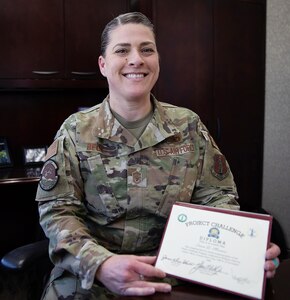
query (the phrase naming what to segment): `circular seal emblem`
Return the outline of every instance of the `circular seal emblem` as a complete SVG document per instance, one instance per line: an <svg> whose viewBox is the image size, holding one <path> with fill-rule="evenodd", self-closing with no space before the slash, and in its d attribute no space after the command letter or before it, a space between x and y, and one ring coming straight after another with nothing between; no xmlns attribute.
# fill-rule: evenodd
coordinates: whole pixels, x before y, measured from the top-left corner
<svg viewBox="0 0 290 300"><path fill-rule="evenodd" d="M42 189L46 191L52 190L56 185L58 181L59 176L57 175L57 171L58 167L56 163L52 160L47 160L49 161L46 161L43 167L41 172L41 176L39 184Z"/></svg>
<svg viewBox="0 0 290 300"><path fill-rule="evenodd" d="M213 228L210 229L208 235L208 237L212 237L218 239L219 237L220 232L218 228L213 227Z"/></svg>
<svg viewBox="0 0 290 300"><path fill-rule="evenodd" d="M178 217L178 221L181 222L185 222L187 220L187 216L184 214L179 214Z"/></svg>

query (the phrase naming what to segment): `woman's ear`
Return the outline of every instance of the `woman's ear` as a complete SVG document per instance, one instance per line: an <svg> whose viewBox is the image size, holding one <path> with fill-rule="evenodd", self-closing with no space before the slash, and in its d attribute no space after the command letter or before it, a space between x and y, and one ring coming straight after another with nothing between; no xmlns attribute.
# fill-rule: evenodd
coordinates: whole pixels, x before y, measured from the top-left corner
<svg viewBox="0 0 290 300"><path fill-rule="evenodd" d="M99 56L98 61L99 68L101 73L105 78L106 76L106 71L105 64L105 60L103 56Z"/></svg>

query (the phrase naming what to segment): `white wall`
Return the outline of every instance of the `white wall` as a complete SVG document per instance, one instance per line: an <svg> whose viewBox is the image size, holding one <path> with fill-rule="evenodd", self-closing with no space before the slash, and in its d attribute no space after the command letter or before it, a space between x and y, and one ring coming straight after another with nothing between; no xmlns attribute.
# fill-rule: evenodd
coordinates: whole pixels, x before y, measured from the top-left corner
<svg viewBox="0 0 290 300"><path fill-rule="evenodd" d="M273 214L280 223L285 233L287 242L288 249L290 249L290 0L267 0L267 24L266 55L266 66L265 123L264 146L263 194L262 206Z"/></svg>

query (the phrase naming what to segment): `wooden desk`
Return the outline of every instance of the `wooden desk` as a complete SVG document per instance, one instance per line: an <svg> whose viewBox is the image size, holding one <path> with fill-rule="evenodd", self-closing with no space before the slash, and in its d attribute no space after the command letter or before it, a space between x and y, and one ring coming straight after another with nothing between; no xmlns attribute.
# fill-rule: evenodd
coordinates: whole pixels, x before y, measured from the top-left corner
<svg viewBox="0 0 290 300"><path fill-rule="evenodd" d="M35 200L40 171L36 168L0 168L0 195L1 200L0 221L1 235L0 252L0 256L15 248L35 241L41 232L39 221L37 202Z"/></svg>
<svg viewBox="0 0 290 300"><path fill-rule="evenodd" d="M121 296L116 298L115 300L226 300L228 299L233 300L246 299L246 298L223 292L196 284L189 284L191 285L181 286L175 287L170 294L157 293L157 294L151 296L141 297L127 297ZM283 261L278 269L275 277L271 280L267 280L265 300L283 300L290 299L290 259L288 259Z"/></svg>
<svg viewBox="0 0 290 300"><path fill-rule="evenodd" d="M160 293L150 296L142 297L132 296L128 297L122 296L116 298L113 300L236 300L247 299L242 297L228 293L223 292L213 289L208 288L203 286L193 284L189 286L180 286L173 288L172 292L167 294ZM278 298L273 298L273 293L269 286L267 289L266 296L265 300L274 300ZM285 300L289 298L279 298Z"/></svg>

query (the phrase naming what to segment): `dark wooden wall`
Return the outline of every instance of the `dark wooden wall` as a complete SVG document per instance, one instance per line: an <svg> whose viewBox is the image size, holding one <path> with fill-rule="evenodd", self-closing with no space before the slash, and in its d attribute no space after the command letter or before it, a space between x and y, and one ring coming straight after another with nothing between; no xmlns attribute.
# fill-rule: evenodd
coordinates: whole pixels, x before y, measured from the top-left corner
<svg viewBox="0 0 290 300"><path fill-rule="evenodd" d="M80 107L92 106L102 101L107 93L106 82L99 74L97 65L100 32L106 22L119 13L138 10L147 14L154 21L157 38L157 44L161 57L160 61L161 75L153 91L159 100L187 107L197 112L207 126L230 163L238 188L242 208L249 209L259 207L261 203L264 113L265 41L266 0L131 0L108 0L104 1L82 0L58 0L42 1L32 0L28 6L26 0L0 0L0 135L7 138L15 168L23 168L23 147L49 145L63 120ZM32 218L35 194L33 185L28 186L2 185L0 189L1 201L7 202L5 207L1 211L1 228L10 227L13 223L23 227L26 219L28 224ZM21 244L24 240L17 238L16 232L10 234ZM21 208L23 215L13 210L17 205ZM32 71L44 71L40 74ZM4 197L4 190L9 194ZM10 247L16 245L10 242Z"/></svg>
<svg viewBox="0 0 290 300"><path fill-rule="evenodd" d="M49 146L61 124L69 115L75 112L82 107L90 107L102 101L107 94L107 89L84 90L80 89L74 90L43 90L27 91L23 90L2 92L0 90L0 105L1 117L0 136L6 136L8 141L14 166L19 167L23 166L23 147Z"/></svg>

